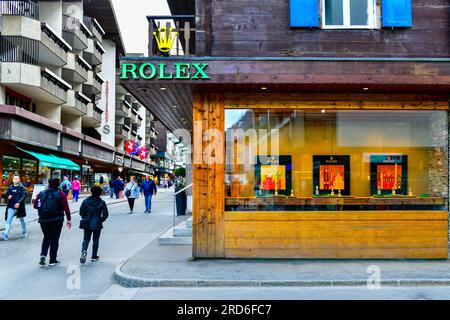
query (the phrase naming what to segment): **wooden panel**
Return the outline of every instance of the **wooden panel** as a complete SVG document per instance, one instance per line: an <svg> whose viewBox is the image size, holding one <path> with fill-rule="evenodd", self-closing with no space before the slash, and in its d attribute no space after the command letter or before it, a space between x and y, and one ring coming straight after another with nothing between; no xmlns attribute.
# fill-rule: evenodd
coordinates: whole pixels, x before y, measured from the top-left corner
<svg viewBox="0 0 450 320"><path fill-rule="evenodd" d="M311 28L293 29L289 28L289 0L215 0L213 8L213 55L220 56L346 56L358 56L447 57L450 49L449 33L450 29L450 17L448 13L450 5L447 0L413 0L413 28L388 28L369 30L336 30Z"/></svg>
<svg viewBox="0 0 450 320"><path fill-rule="evenodd" d="M448 99L442 96L395 94L397 95L375 94L357 94L353 95L349 94L287 94L289 95L273 93L271 94L227 94L225 98L225 108L242 108L246 109L250 108L273 109L324 109L383 110L448 110L449 106Z"/></svg>
<svg viewBox="0 0 450 320"><path fill-rule="evenodd" d="M251 258L321 258L404 259L448 259L448 211L343 211L340 212L225 212L225 257L230 258L253 257Z"/></svg>
<svg viewBox="0 0 450 320"><path fill-rule="evenodd" d="M198 258L217 258L224 257L224 226L223 222L225 185L224 184L224 174L225 170L223 160L224 142L222 138L217 144L221 150L210 153L218 161L198 161L209 145L213 142L213 138L204 139L204 132L209 129L218 129L221 135L224 131L224 118L223 95L219 94L196 94L194 97L194 120L196 124L201 122L201 128L194 124L194 153L193 176L193 257Z"/></svg>

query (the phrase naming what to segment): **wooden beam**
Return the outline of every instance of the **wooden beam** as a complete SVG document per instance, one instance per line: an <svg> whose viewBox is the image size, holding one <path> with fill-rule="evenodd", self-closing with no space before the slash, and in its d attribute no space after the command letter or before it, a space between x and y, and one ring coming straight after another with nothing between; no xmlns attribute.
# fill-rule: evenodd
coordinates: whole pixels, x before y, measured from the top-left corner
<svg viewBox="0 0 450 320"><path fill-rule="evenodd" d="M222 159L217 158L218 163L208 164L203 161L193 164L193 258L224 258L224 226L223 222L225 189L224 182L225 168ZM203 133L209 129L216 129L223 133L224 131L224 119L223 94L194 94L194 123L201 123L201 128L194 124L194 155L203 155L206 148L212 143L211 139L205 140ZM225 150L224 142L222 138L219 147ZM216 152L214 156L219 157L220 152ZM193 162L199 162L198 156Z"/></svg>

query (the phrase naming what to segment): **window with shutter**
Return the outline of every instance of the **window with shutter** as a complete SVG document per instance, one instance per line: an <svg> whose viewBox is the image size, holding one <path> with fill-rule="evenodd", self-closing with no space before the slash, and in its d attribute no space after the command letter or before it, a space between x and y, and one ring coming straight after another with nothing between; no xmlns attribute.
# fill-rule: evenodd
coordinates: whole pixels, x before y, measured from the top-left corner
<svg viewBox="0 0 450 320"><path fill-rule="evenodd" d="M326 29L367 29L376 27L376 7L375 0L322 0L322 27Z"/></svg>

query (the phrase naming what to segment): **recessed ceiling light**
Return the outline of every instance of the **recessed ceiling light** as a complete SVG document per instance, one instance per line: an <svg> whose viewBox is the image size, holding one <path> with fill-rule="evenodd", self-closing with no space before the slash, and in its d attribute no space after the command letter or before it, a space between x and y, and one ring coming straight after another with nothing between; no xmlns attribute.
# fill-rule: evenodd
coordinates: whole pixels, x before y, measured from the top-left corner
<svg viewBox="0 0 450 320"><path fill-rule="evenodd" d="M162 87L161 86L160 90L164 91L168 89L166 87Z"/></svg>
<svg viewBox="0 0 450 320"><path fill-rule="evenodd" d="M177 108L179 107L175 105L173 106L171 107L173 108Z"/></svg>
<svg viewBox="0 0 450 320"><path fill-rule="evenodd" d="M261 90L267 90L269 88L265 87L261 87Z"/></svg>
<svg viewBox="0 0 450 320"><path fill-rule="evenodd" d="M366 91L370 89L368 87L364 87L363 90Z"/></svg>
<svg viewBox="0 0 450 320"><path fill-rule="evenodd" d="M322 108L321 113L325 113L326 111L327 110L323 109Z"/></svg>

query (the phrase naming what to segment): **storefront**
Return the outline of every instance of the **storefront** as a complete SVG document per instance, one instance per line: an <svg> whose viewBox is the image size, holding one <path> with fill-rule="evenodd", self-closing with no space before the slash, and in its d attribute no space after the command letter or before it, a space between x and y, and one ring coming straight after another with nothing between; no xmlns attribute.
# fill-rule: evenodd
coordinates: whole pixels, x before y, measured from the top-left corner
<svg viewBox="0 0 450 320"><path fill-rule="evenodd" d="M186 110L192 110L193 184L193 258L417 259L448 259L448 199L449 176L448 137L448 95L443 64L437 67L432 80L426 73L410 76L414 72L431 67L425 63L407 61L394 65L388 62L357 60L353 61L270 59L258 61L242 58L196 57L195 62L203 59L209 63L208 69L209 81L190 81L193 98L192 105L179 103ZM145 86L149 88L145 95L159 95L163 100L169 90L176 96L181 80L172 82L123 77L122 84L133 92ZM170 108L165 123L176 131L178 126L179 108ZM143 58L123 58L128 63L144 64ZM158 64L165 58L146 59ZM367 73L363 76L353 76L361 70ZM167 65L175 63L167 58ZM172 66L167 72L176 72Z"/></svg>
<svg viewBox="0 0 450 320"><path fill-rule="evenodd" d="M0 155L1 159L0 166L1 166L2 178L0 192L0 197L3 204L7 201L3 197L11 183L14 175L19 175L23 184L25 185L28 193L31 194L35 185L46 185L52 176L57 176L61 177L65 175L70 177L80 173L80 168L77 164L68 159L56 156L52 154L44 154L14 147L5 143L4 150L8 153Z"/></svg>

